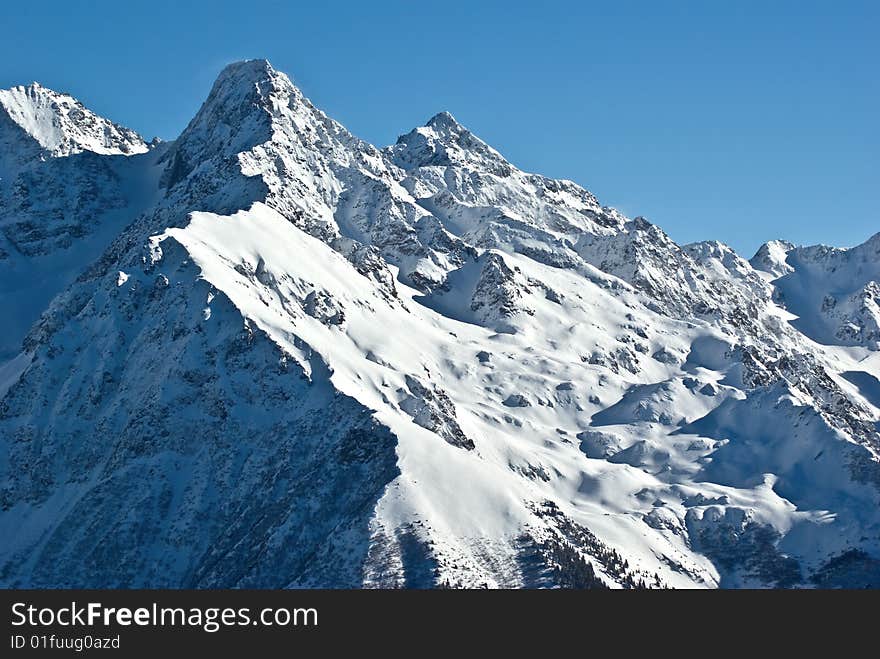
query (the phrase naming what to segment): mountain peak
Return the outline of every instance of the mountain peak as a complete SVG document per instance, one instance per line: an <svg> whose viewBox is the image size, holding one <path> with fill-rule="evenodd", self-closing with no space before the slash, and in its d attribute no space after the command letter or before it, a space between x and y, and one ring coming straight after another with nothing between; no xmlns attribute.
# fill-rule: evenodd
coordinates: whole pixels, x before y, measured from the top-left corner
<svg viewBox="0 0 880 659"><path fill-rule="evenodd" d="M231 78L242 79L249 79L258 82L270 78L277 73L268 60L264 59L247 59L230 63L222 69L217 79L218 81Z"/></svg>
<svg viewBox="0 0 880 659"><path fill-rule="evenodd" d="M143 139L134 131L119 125L94 113L72 96L49 89L37 82L0 91L0 131L4 143L19 142L29 143L43 153L55 157L65 156L85 151L108 155L128 155L146 152L149 148Z"/></svg>
<svg viewBox="0 0 880 659"><path fill-rule="evenodd" d="M441 111L432 117L424 126L438 130L451 130L460 131L467 130L447 111Z"/></svg>
<svg viewBox="0 0 880 659"><path fill-rule="evenodd" d="M751 265L758 270L768 273L776 278L781 277L793 271L793 267L787 263L788 255L795 247L792 243L782 240L772 240L765 243L761 246L750 260Z"/></svg>
<svg viewBox="0 0 880 659"><path fill-rule="evenodd" d="M206 103L216 100L221 100L225 103L237 103L243 100L256 100L267 96L274 91L300 95L296 88L286 74L275 70L267 59L251 59L234 62L223 68L216 79Z"/></svg>
<svg viewBox="0 0 880 659"><path fill-rule="evenodd" d="M388 148L394 163L407 170L423 166L444 166L456 163L469 162L474 165L487 167L489 170L509 172L510 166L500 154L460 123L447 111L441 111L432 117L424 126L416 128L406 134L399 137L395 145Z"/></svg>
<svg viewBox="0 0 880 659"><path fill-rule="evenodd" d="M224 67L217 77L203 106L192 122L196 123L207 111L211 116L211 121L223 121L229 123L238 116L234 123L240 123L241 118L256 106L268 109L271 104L267 99L274 94L301 98L302 94L285 74L274 69L267 59L250 59L231 63Z"/></svg>

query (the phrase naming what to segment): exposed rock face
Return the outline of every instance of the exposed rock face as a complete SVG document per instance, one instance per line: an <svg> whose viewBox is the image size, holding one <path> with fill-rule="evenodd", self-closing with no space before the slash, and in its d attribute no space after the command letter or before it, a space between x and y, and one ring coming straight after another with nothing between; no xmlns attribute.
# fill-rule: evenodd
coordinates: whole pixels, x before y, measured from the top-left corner
<svg viewBox="0 0 880 659"><path fill-rule="evenodd" d="M35 86L0 92L0 297L5 305L0 346L0 527L0 584L8 586L133 587L772 587L877 585L880 581L880 336L880 234L851 250L768 242L749 263L717 241L680 246L644 218L628 219L576 184L522 172L445 112L381 150L356 138L312 105L284 74L259 59L230 65L221 73L203 106L176 142L149 146L129 130L93 115L72 98Z"/></svg>
<svg viewBox="0 0 880 659"><path fill-rule="evenodd" d="M414 377L406 375L406 385L410 395L406 396L400 403L400 407L409 414L417 425L436 433L452 445L467 449L474 449L474 443L462 431L456 418L455 406L443 390L435 386L427 386Z"/></svg>
<svg viewBox="0 0 880 659"><path fill-rule="evenodd" d="M478 280L471 298L470 309L484 324L508 319L518 313L524 311L528 313L529 309L523 307L521 303L526 286L521 274L508 266L499 254L489 253L484 261Z"/></svg>

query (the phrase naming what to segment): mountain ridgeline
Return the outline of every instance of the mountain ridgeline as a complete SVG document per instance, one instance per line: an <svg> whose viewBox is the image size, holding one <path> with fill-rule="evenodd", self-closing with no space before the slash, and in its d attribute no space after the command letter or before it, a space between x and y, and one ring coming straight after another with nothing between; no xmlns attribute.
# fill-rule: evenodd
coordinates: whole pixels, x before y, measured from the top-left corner
<svg viewBox="0 0 880 659"><path fill-rule="evenodd" d="M444 111L383 149L363 142L314 106L286 77L262 59L224 68L199 111L176 141L148 143L132 131L92 113L75 99L34 84L0 91L0 585L7 587L433 588L880 587L880 234L851 249L769 242L748 261L720 242L679 245L643 217L627 218L575 183L523 172Z"/></svg>

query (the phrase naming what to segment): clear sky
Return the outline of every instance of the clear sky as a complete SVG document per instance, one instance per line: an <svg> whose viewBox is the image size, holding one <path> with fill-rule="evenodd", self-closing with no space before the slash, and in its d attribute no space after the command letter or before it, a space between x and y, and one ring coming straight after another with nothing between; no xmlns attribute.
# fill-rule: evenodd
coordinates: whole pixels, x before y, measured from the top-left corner
<svg viewBox="0 0 880 659"><path fill-rule="evenodd" d="M313 101L357 135L382 147L444 108L523 169L574 180L630 216L644 215L680 242L713 238L729 243L748 257L766 239L781 237L800 243L857 244L880 229L880 2L838 0L577 2L411 1L308 2L151 0L77 2L76 0L4 3L0 17L0 88L34 81L73 94L94 110L149 137L174 138L198 108L221 66L237 59L264 57L290 76Z"/></svg>

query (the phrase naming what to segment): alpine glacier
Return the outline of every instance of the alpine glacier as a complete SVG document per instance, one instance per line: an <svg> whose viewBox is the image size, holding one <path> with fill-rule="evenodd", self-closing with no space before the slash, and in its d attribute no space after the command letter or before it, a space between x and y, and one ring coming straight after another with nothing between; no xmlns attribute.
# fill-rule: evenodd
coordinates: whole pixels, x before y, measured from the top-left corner
<svg viewBox="0 0 880 659"><path fill-rule="evenodd" d="M360 140L318 109L264 59L231 64L220 74L199 112L174 142L150 141L91 112L74 99L34 84L0 92L0 585L7 587L454 587L527 588L880 587L880 234L851 250L768 242L748 261L720 242L679 245L644 218L626 218L574 183L522 172L444 111L382 150Z"/></svg>

